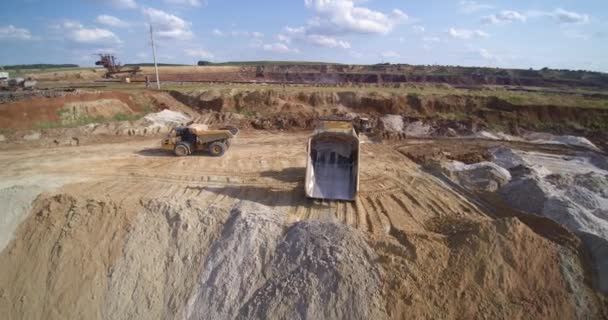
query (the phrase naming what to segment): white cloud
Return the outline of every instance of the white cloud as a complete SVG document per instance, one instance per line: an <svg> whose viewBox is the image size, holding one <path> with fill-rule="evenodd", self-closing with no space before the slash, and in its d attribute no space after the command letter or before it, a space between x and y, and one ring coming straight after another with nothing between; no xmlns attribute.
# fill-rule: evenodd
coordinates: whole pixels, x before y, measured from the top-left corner
<svg viewBox="0 0 608 320"><path fill-rule="evenodd" d="M19 28L12 25L10 25L6 26L0 27L0 39L11 39L26 40L30 40L32 37L31 32L28 30L23 28Z"/></svg>
<svg viewBox="0 0 608 320"><path fill-rule="evenodd" d="M565 24L574 23L588 23L590 19L589 15L563 10L565 9L558 8L553 12L552 16L560 23L567 23Z"/></svg>
<svg viewBox="0 0 608 320"><path fill-rule="evenodd" d="M427 36L429 37L424 37L421 39L425 42L439 42L442 40L438 37L434 36Z"/></svg>
<svg viewBox="0 0 608 320"><path fill-rule="evenodd" d="M482 17L482 22L489 24L506 24L514 22L526 22L526 16L516 11L508 10L504 10L499 13L486 16Z"/></svg>
<svg viewBox="0 0 608 320"><path fill-rule="evenodd" d="M416 33L420 34L425 32L425 30L426 30L424 26L416 25L412 27L412 30Z"/></svg>
<svg viewBox="0 0 608 320"><path fill-rule="evenodd" d="M308 42L314 45L331 48L336 48L349 49L351 46L349 42L343 40L339 40L333 37L322 35L307 35Z"/></svg>
<svg viewBox="0 0 608 320"><path fill-rule="evenodd" d="M205 1L197 0L164 0L165 3L183 6L200 7L203 3Z"/></svg>
<svg viewBox="0 0 608 320"><path fill-rule="evenodd" d="M250 37L250 33L248 31L236 30L233 30L229 32L232 37Z"/></svg>
<svg viewBox="0 0 608 320"><path fill-rule="evenodd" d="M168 13L164 11L152 8L148 8L143 10L144 15L147 17L155 29L155 35L161 38L183 40L188 40L193 37L193 33L191 30L191 23L184 20L175 15Z"/></svg>
<svg viewBox="0 0 608 320"><path fill-rule="evenodd" d="M81 24L77 21L69 20L65 20L59 25L52 26L55 28L60 29L74 29L83 28L83 25Z"/></svg>
<svg viewBox="0 0 608 320"><path fill-rule="evenodd" d="M392 50L388 50L390 51L386 51L381 54L383 58L400 58L401 56L400 54Z"/></svg>
<svg viewBox="0 0 608 320"><path fill-rule="evenodd" d="M469 14L477 12L483 10L490 9L494 8L494 6L486 4L482 4L475 1L460 1L459 4L462 12Z"/></svg>
<svg viewBox="0 0 608 320"><path fill-rule="evenodd" d="M294 48L294 49L288 47L286 44L282 43L273 43L271 44L263 44L262 46L263 50L268 51L270 51L278 53L298 53L299 51L300 50Z"/></svg>
<svg viewBox="0 0 608 320"><path fill-rule="evenodd" d="M186 55L197 59L205 59L209 60L214 58L214 55L210 52L204 49L186 49L185 52Z"/></svg>
<svg viewBox="0 0 608 320"><path fill-rule="evenodd" d="M132 9L137 7L137 4L135 0L97 0L95 1L106 3L118 8L127 8Z"/></svg>
<svg viewBox="0 0 608 320"><path fill-rule="evenodd" d="M264 34L256 31L252 32L241 30L223 31L217 28L212 31L213 35L220 37L226 36L237 37L259 38L265 37L264 36Z"/></svg>
<svg viewBox="0 0 608 320"><path fill-rule="evenodd" d="M59 24L50 26L51 28L57 31L68 39L74 42L84 44L89 44L112 45L122 43L118 36L111 31L106 29L95 27L87 28L77 21L69 20L65 20Z"/></svg>
<svg viewBox="0 0 608 320"><path fill-rule="evenodd" d="M284 27L283 32L276 36L280 42L288 44L295 40L308 43L317 46L331 48L336 48L349 49L351 46L349 42L344 40L337 39L336 37L320 34L308 34L305 27L299 27L295 28L289 27Z"/></svg>
<svg viewBox="0 0 608 320"><path fill-rule="evenodd" d="M372 10L358 5L363 0L304 0L306 6L312 9L316 14L306 25L295 27L285 27L276 37L280 41L274 45L281 44L286 47L295 40L322 47L348 49L352 46L348 41L338 38L337 35L356 34L386 34L390 32L398 25L409 19L406 13L398 9L394 9L388 13ZM418 26L419 30L424 27Z"/></svg>
<svg viewBox="0 0 608 320"><path fill-rule="evenodd" d="M281 42L290 43L292 39L296 38L299 39L303 39L306 33L306 28L302 26L300 27L290 27L288 26L284 28L282 33L281 33L277 36L278 38Z"/></svg>
<svg viewBox="0 0 608 320"><path fill-rule="evenodd" d="M587 40L591 39L592 36L588 34L575 30L567 30L567 29L563 31L563 35L568 38L579 40Z"/></svg>
<svg viewBox="0 0 608 320"><path fill-rule="evenodd" d="M357 0L305 0L305 5L315 11L317 15L308 23L307 27L308 33L329 35L330 34L356 33L377 34L385 34L393 30L395 26L407 20L409 16L399 9L395 9L389 14L354 5Z"/></svg>
<svg viewBox="0 0 608 320"><path fill-rule="evenodd" d="M564 24L582 24L590 22L590 16L587 14L579 13L565 10L561 8L559 8L552 11L531 11L526 14L530 17L549 17L554 19L557 23Z"/></svg>
<svg viewBox="0 0 608 320"><path fill-rule="evenodd" d="M449 28L448 33L452 38L468 40L468 39L479 38L485 38L489 37L489 34L481 30L475 30L461 29Z"/></svg>
<svg viewBox="0 0 608 320"><path fill-rule="evenodd" d="M99 15L95 20L99 23L107 26L121 28L130 26L128 25L130 24L116 17L108 15Z"/></svg>
<svg viewBox="0 0 608 320"><path fill-rule="evenodd" d="M291 37L288 36L283 34L279 34L278 33L277 38L280 42L288 43L291 43Z"/></svg>
<svg viewBox="0 0 608 320"><path fill-rule="evenodd" d="M482 48L478 50L479 55L483 58L487 60L492 60L496 59L496 56L488 51L487 49Z"/></svg>
<svg viewBox="0 0 608 320"><path fill-rule="evenodd" d="M348 51L349 55L356 59L362 59L364 56L364 54L360 52L352 50Z"/></svg>
<svg viewBox="0 0 608 320"><path fill-rule="evenodd" d="M80 28L72 30L68 33L68 38L76 42L81 43L98 44L102 44L121 43L120 39L112 32L106 29L96 28Z"/></svg>

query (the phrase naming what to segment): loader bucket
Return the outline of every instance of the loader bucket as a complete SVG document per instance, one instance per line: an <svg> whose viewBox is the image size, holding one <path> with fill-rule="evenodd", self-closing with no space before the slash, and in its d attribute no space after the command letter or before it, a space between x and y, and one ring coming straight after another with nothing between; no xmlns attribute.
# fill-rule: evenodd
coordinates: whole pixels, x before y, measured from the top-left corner
<svg viewBox="0 0 608 320"><path fill-rule="evenodd" d="M343 200L355 201L359 186L359 138L350 122L336 121L324 121L315 131L308 141L308 147L307 166L305 184L305 190L307 197L320 199Z"/></svg>

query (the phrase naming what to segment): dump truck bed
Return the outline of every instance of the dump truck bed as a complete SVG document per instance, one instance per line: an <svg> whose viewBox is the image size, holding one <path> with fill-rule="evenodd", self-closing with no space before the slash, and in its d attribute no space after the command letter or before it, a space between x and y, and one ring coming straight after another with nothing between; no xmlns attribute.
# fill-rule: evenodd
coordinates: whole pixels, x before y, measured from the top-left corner
<svg viewBox="0 0 608 320"><path fill-rule="evenodd" d="M359 185L359 138L350 122L338 121L324 121L315 131L308 141L308 148L305 190L307 197L320 199L341 200L355 200Z"/></svg>

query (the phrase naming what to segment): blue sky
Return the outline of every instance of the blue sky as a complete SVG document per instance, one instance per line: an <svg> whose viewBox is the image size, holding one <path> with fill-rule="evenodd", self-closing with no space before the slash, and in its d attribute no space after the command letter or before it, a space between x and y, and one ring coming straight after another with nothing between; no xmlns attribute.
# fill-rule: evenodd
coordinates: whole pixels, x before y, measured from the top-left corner
<svg viewBox="0 0 608 320"><path fill-rule="evenodd" d="M152 61L147 22L155 27L160 62L193 64L200 60L223 61L248 60L297 60L368 64L382 62L418 64L438 64L528 68L560 68L593 70L608 72L608 1L565 1L533 0L529 1L467 0L444 1L362 0L205 0L4 0L0 14L0 64L43 63L74 63L85 66L93 65L96 53L113 52L123 63Z"/></svg>

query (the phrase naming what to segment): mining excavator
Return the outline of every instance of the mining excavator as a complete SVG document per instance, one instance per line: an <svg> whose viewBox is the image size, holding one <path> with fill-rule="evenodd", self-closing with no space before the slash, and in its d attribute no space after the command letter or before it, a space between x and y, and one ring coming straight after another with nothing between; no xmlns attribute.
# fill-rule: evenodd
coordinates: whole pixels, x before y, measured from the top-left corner
<svg viewBox="0 0 608 320"><path fill-rule="evenodd" d="M203 124L193 124L191 123L184 127L177 127L171 131L167 137L161 141L161 145L162 149L173 151L176 156L181 157L190 155L197 151L208 151L211 156L221 156L227 151L231 144L231 140L238 135L239 130L234 127L225 127L213 130L208 128L208 126Z"/></svg>
<svg viewBox="0 0 608 320"><path fill-rule="evenodd" d="M140 67L137 66L129 68L126 68L122 65L121 65L113 54L101 53L103 54L96 54L99 56L99 60L95 62L95 65L102 66L106 68L106 72L105 77L109 79L114 77L116 75L121 74L125 74L133 76L141 72Z"/></svg>
<svg viewBox="0 0 608 320"><path fill-rule="evenodd" d="M305 182L305 192L307 197L319 199L355 201L359 187L359 174L360 146L359 131L352 120L343 119L339 120L333 119L329 120L325 119L320 121L317 127L308 141L307 152L307 162Z"/></svg>

